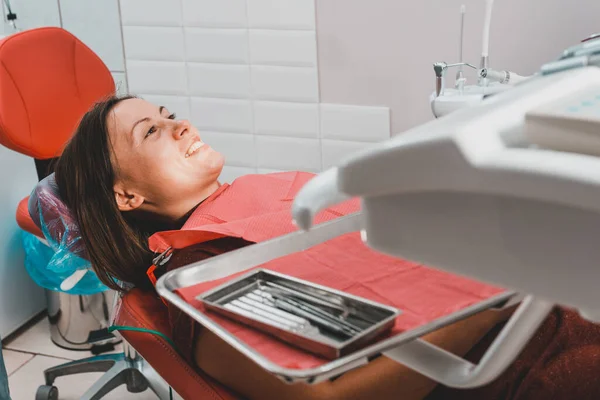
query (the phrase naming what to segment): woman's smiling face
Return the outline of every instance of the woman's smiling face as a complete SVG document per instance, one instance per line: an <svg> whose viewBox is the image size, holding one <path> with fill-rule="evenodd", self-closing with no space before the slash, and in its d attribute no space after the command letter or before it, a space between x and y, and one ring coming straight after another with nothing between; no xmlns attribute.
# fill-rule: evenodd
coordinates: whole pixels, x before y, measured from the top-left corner
<svg viewBox="0 0 600 400"><path fill-rule="evenodd" d="M112 146L112 162L116 171L115 194L119 208L123 211L139 209L161 214L171 219L181 217L179 210L186 212L205 197L206 193L219 186L217 181L224 164L224 157L202 141L199 132L186 120L178 120L164 107L157 106L138 98L131 98L123 101L116 105L109 115L108 122L109 139Z"/></svg>

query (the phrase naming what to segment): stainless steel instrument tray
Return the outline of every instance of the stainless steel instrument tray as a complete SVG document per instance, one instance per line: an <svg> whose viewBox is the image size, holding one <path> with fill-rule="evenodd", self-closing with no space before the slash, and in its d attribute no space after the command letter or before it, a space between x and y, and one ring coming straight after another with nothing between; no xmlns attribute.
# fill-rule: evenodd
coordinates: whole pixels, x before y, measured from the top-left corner
<svg viewBox="0 0 600 400"><path fill-rule="evenodd" d="M178 290L205 282L219 279L257 267L269 261L304 250L346 233L361 231L361 217L358 213L336 219L319 225L307 232L295 232L191 264L166 273L157 281L156 290L164 298L186 313L197 322L270 373L287 382L302 382L313 384L329 379L366 364L374 357L417 342L422 336L487 309L505 307L518 298L515 292L507 291L463 309L451 315L445 316L413 329L373 343L352 353L313 368L300 369L283 367L271 361L236 337L202 311L188 303L177 294Z"/></svg>
<svg viewBox="0 0 600 400"><path fill-rule="evenodd" d="M328 359L335 359L348 354L362 347L381 334L391 329L401 311L395 308L296 278L263 269L258 269L210 290L197 297L208 309L272 335L290 344ZM269 294L271 290L282 295L289 296L292 302L301 305L288 310L277 309L278 300L282 302L281 306L289 306L283 297L281 301ZM327 327L319 329L303 316L307 314L333 326L336 331L328 331Z"/></svg>

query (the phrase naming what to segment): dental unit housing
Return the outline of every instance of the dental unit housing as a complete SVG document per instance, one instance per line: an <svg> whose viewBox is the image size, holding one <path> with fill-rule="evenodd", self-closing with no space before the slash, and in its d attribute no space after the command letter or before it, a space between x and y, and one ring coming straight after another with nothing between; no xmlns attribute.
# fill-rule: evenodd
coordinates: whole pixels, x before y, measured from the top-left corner
<svg viewBox="0 0 600 400"><path fill-rule="evenodd" d="M600 296L597 289L600 227L600 123L590 98L600 101L600 72L599 64L600 39L569 49L566 57L543 66L539 74L514 88L485 99L481 103L417 127L358 153L309 182L296 197L293 209L294 220L302 229L311 230L313 217L321 210L348 198L360 197L362 201L362 237L367 246L381 252L430 265L436 268L515 290L527 296L479 363L475 365L423 343L416 343L385 353L390 357L435 380L452 387L471 387L483 385L498 377L518 355L555 304L577 309L583 317L593 322L600 322Z"/></svg>

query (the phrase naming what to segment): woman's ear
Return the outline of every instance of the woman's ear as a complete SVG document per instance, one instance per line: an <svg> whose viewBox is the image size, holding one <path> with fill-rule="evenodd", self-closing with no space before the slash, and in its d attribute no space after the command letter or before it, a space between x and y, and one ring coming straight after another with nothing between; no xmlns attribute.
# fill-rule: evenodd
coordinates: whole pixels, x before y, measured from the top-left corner
<svg viewBox="0 0 600 400"><path fill-rule="evenodd" d="M117 205L120 211L131 211L136 209L140 207L144 202L144 198L136 193L132 192L128 192L121 184L116 184L114 187L114 192Z"/></svg>

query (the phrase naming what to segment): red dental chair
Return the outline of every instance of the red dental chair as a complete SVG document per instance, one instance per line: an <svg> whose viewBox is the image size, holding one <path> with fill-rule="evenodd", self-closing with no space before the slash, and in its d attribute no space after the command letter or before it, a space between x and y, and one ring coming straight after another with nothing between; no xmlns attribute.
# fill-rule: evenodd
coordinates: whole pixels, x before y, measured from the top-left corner
<svg viewBox="0 0 600 400"><path fill-rule="evenodd" d="M51 163L61 152L81 117L94 102L116 91L112 76L101 60L87 47L71 34L59 28L41 28L15 34L0 41L0 143L13 150L34 158L41 185L47 190L57 190L52 184ZM161 337L147 333L123 331L124 353L102 355L64 364L45 371L45 384L38 392L37 399L58 399L57 389L52 386L55 379L61 376L87 372L106 372L81 399L99 399L120 384L126 384L129 392L140 392L150 388L162 399L168 399L168 389L164 381L185 399L234 399L235 397L224 388L191 366ZM119 298L112 324L158 331L170 337L166 308L155 294L134 289ZM42 207L34 190L32 199L26 198L20 202L16 215L19 227L43 239L36 212L30 213L31 208Z"/></svg>

